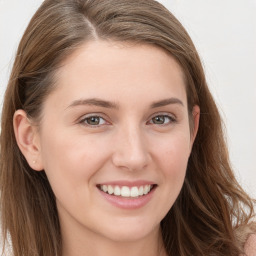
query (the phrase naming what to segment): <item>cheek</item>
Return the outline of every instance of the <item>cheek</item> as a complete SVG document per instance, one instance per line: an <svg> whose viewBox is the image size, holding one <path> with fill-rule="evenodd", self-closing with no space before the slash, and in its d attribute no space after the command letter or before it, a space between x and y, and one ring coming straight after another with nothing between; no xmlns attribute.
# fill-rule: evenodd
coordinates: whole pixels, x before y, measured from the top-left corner
<svg viewBox="0 0 256 256"><path fill-rule="evenodd" d="M98 171L105 162L107 158L106 146L104 140L96 140L87 136L75 136L72 134L54 132L50 133L46 133L42 138L42 159L45 171L53 187L54 186L61 183L75 189L79 188L79 184L84 187L84 182L89 183L94 174Z"/></svg>
<svg viewBox="0 0 256 256"><path fill-rule="evenodd" d="M159 146L155 148L155 157L156 155L158 165L162 171L164 178L170 182L175 188L175 183L179 188L183 183L187 167L187 164L190 153L190 138L187 133L179 133L177 134L173 134L173 136L170 136L157 145Z"/></svg>
<svg viewBox="0 0 256 256"><path fill-rule="evenodd" d="M163 140L158 142L158 146L155 146L153 154L156 165L155 167L159 176L160 176L159 183L159 193L155 195L157 196L157 201L159 202L158 209L159 216L163 219L167 212L171 209L177 198L180 192L183 185L186 173L188 159L190 154L190 137L185 134L179 133L175 133L175 135L168 136Z"/></svg>

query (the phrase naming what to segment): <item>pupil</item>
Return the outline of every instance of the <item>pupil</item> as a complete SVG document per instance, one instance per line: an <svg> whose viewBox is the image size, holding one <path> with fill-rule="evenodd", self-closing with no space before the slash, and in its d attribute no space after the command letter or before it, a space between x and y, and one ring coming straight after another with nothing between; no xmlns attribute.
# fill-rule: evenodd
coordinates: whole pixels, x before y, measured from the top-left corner
<svg viewBox="0 0 256 256"><path fill-rule="evenodd" d="M89 124L95 125L99 124L99 117L90 117L88 121L89 121Z"/></svg>
<svg viewBox="0 0 256 256"><path fill-rule="evenodd" d="M165 119L164 116L158 116L154 118L154 123L157 124L163 124Z"/></svg>

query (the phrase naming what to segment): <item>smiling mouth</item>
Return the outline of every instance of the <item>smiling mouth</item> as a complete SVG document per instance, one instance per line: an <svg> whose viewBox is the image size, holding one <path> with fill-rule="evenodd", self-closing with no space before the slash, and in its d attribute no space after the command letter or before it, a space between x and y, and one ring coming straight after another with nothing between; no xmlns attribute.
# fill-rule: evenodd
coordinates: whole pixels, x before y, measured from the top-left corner
<svg viewBox="0 0 256 256"><path fill-rule="evenodd" d="M107 194L121 197L128 198L136 198L144 196L150 193L156 186L157 185L147 184L149 185L134 186L130 187L126 186L110 185L100 185L96 186L102 191Z"/></svg>

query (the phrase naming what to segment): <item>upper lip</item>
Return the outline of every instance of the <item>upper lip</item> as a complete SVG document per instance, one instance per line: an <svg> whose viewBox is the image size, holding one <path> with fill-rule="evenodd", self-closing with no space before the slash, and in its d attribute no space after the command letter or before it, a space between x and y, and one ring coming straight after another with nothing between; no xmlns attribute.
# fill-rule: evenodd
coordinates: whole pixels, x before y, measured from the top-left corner
<svg viewBox="0 0 256 256"><path fill-rule="evenodd" d="M156 185L156 183L151 181L143 180L130 181L124 180L119 180L115 181L112 181L102 182L96 185L110 185L115 186L115 185L119 186L123 186L132 187L137 186L152 185Z"/></svg>

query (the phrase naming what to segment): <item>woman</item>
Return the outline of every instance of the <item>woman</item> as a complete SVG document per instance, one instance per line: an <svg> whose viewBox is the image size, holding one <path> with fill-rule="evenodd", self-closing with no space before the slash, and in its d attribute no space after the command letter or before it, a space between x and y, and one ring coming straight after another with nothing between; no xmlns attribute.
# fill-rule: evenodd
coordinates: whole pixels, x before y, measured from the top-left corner
<svg viewBox="0 0 256 256"><path fill-rule="evenodd" d="M46 0L33 17L20 43L5 97L2 115L1 154L1 199L2 225L4 240L10 234L13 255L63 255L150 255L254 255L255 232L253 202L238 184L230 167L227 150L223 136L220 116L206 83L204 73L196 50L186 31L170 12L157 2L149 0L106 0L102 1L78 0Z"/></svg>

